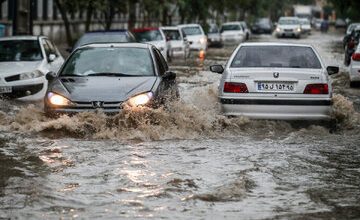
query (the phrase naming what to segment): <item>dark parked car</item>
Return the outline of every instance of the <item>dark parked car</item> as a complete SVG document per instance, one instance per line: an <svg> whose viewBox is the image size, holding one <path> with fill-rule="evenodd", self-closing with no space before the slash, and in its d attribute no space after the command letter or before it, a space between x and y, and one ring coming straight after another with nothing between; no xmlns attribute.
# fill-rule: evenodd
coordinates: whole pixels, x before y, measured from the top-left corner
<svg viewBox="0 0 360 220"><path fill-rule="evenodd" d="M360 27L356 27L352 32L348 38L346 39L345 48L345 52L344 63L345 65L349 65L351 61L351 57L353 53L354 53L356 49L358 44L359 44L360 32Z"/></svg>
<svg viewBox="0 0 360 220"><path fill-rule="evenodd" d="M82 35L82 37L75 43L74 47L69 50L69 52L73 51L77 48L84 45L88 44L97 43L121 43L132 42L136 42L135 38L131 32L125 29L120 29L122 30L101 31L94 31L88 32Z"/></svg>
<svg viewBox="0 0 360 220"><path fill-rule="evenodd" d="M178 92L176 84L176 74L168 70L168 66L166 62L158 49L149 44L131 43L123 43L121 44L94 44L81 47L75 50L65 63L57 74L51 72L46 75L49 85L44 100L44 110L49 115L53 115L57 113L74 113L86 111L93 111L100 110L106 113L116 113L120 111L124 105L135 106L143 106L156 107L178 97Z"/></svg>
<svg viewBox="0 0 360 220"><path fill-rule="evenodd" d="M252 33L257 34L263 34L263 33L267 34L271 34L273 30L273 25L272 21L268 18L258 18L254 24L253 23L252 29Z"/></svg>

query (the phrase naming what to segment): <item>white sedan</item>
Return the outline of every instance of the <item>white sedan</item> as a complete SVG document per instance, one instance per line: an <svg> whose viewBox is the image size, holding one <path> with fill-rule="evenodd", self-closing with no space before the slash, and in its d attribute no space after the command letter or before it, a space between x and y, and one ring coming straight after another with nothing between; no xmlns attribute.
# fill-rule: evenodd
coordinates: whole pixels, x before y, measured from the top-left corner
<svg viewBox="0 0 360 220"><path fill-rule="evenodd" d="M56 73L63 64L64 60L56 47L49 41L47 37L41 36L19 36L17 37L10 37L0 38L0 95L9 98L15 98L28 101L43 99L47 88L47 81L44 75L51 71Z"/></svg>
<svg viewBox="0 0 360 220"><path fill-rule="evenodd" d="M350 64L349 69L350 82L350 86L353 87L357 84L360 84L360 44L358 44L358 45L355 52L352 55Z"/></svg>
<svg viewBox="0 0 360 220"><path fill-rule="evenodd" d="M319 55L313 47L308 45L287 44L277 43L244 43L239 45L232 55L224 68L220 65L215 65L211 66L211 71L222 74L219 90L219 99L221 103L221 109L224 114L230 116L245 116L257 119L307 120L326 120L330 119L332 99L332 88L329 79L329 75L337 73L340 68L332 66L326 68Z"/></svg>

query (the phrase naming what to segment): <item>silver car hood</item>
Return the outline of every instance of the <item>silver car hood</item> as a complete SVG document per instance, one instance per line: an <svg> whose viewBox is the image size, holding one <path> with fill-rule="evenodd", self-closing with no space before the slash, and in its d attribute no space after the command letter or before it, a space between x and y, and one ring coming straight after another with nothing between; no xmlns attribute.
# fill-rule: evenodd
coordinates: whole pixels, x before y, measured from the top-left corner
<svg viewBox="0 0 360 220"><path fill-rule="evenodd" d="M52 83L50 91L60 94L66 97L72 101L79 102L103 101L108 102L117 102L124 101L133 96L142 93L146 92L151 91L157 79L157 76L141 77L109 77L96 76L92 77L65 77L59 78L54 82Z"/></svg>

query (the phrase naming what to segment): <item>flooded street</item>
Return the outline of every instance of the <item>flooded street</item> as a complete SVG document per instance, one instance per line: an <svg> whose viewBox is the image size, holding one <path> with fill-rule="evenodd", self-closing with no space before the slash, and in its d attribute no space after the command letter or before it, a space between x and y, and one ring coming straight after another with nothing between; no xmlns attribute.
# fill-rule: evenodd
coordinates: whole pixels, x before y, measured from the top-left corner
<svg viewBox="0 0 360 220"><path fill-rule="evenodd" d="M252 41L279 41L311 44L315 46L327 65L340 65L340 74L333 76L335 130L330 130L327 125L296 122L250 120L246 118L226 118L218 112L217 91L220 75L208 71L211 64L225 64L234 47L211 48L205 60L174 61L170 66L178 75L181 100L162 109L127 109L115 116L109 117L101 113L82 113L71 117L63 116L57 119L48 118L44 115L41 103L22 103L0 100L0 219L98 219L141 218L146 217L172 219L360 219L360 88L349 88L348 69L343 64L342 33L332 33L325 35L315 32L308 37L300 39L277 39L269 35L254 36Z"/></svg>

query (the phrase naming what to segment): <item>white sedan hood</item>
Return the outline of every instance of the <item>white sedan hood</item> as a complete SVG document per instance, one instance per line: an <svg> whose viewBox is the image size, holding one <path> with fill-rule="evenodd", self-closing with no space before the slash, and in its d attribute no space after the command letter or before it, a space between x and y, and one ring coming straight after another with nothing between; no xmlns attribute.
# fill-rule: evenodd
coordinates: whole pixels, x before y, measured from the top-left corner
<svg viewBox="0 0 360 220"><path fill-rule="evenodd" d="M0 77L5 77L17 74L26 72L30 72L34 70L38 69L41 64L42 61L32 61L28 62L22 61L20 62L0 62Z"/></svg>

